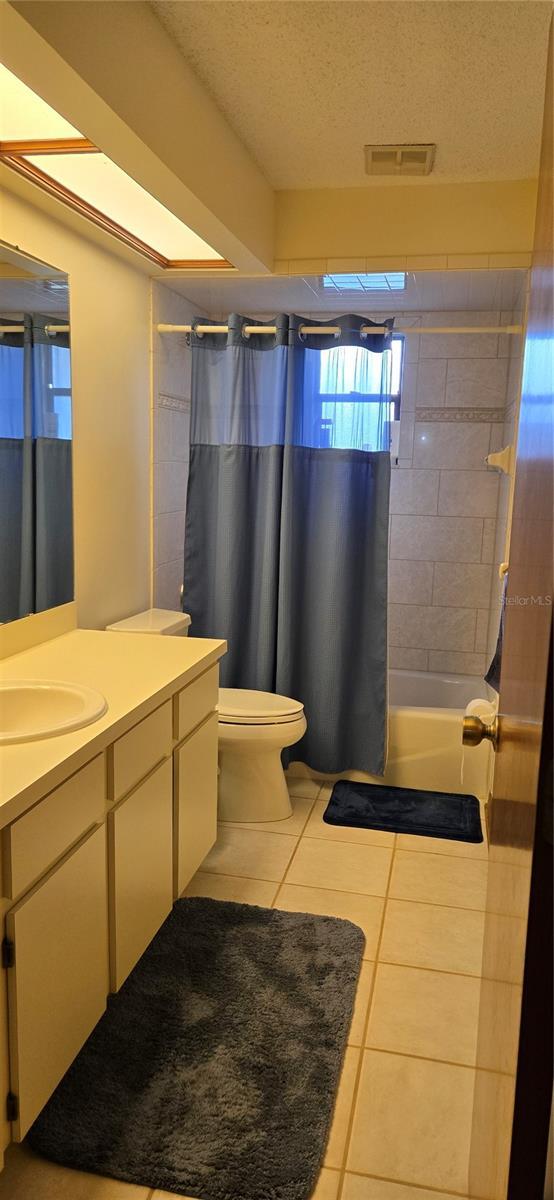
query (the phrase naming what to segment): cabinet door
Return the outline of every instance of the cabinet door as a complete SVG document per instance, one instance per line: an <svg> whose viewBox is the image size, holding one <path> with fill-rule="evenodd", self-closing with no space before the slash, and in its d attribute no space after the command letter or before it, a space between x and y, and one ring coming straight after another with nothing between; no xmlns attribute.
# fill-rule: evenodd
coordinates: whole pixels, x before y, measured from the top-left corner
<svg viewBox="0 0 554 1200"><path fill-rule="evenodd" d="M179 897L215 842L217 834L217 779L218 715L214 712L174 754L175 774L175 895Z"/></svg>
<svg viewBox="0 0 554 1200"><path fill-rule="evenodd" d="M108 814L110 898L110 983L112 992L119 989L172 908L173 833L172 762L168 758L130 795Z"/></svg>
<svg viewBox="0 0 554 1200"><path fill-rule="evenodd" d="M39 884L6 914L6 931L15 948L14 965L8 971L8 992L11 1090L19 1100L19 1116L13 1126L14 1140L21 1140L57 1085L105 1010L108 981L108 936L105 826L94 831Z"/></svg>

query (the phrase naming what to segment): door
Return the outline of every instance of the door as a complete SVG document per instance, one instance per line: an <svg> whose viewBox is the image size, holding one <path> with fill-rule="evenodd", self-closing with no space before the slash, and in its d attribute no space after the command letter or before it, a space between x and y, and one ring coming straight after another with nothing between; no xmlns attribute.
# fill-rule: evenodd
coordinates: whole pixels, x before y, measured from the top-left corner
<svg viewBox="0 0 554 1200"><path fill-rule="evenodd" d="M181 896L188 883L214 844L217 836L217 777L218 713L213 713L174 753L175 772L174 789L175 817L175 897Z"/></svg>
<svg viewBox="0 0 554 1200"><path fill-rule="evenodd" d="M551 690L553 487L553 372L552 45L551 31L534 251L531 275L518 441L499 704L499 735L490 812L490 855L470 1172L470 1196L501 1200L542 1200L552 1091L551 892L552 887L551 796L552 715Z"/></svg>
<svg viewBox="0 0 554 1200"><path fill-rule="evenodd" d="M171 910L173 901L173 799L171 759L167 759L157 769L108 815L110 922L110 987L115 992L120 988Z"/></svg>
<svg viewBox="0 0 554 1200"><path fill-rule="evenodd" d="M8 972L9 1039L10 1051L10 1086L18 1101L19 1115L13 1125L13 1139L21 1140L65 1073L105 1010L108 980L108 948L105 826L91 833L40 883L6 914L6 934L14 945L14 961Z"/></svg>

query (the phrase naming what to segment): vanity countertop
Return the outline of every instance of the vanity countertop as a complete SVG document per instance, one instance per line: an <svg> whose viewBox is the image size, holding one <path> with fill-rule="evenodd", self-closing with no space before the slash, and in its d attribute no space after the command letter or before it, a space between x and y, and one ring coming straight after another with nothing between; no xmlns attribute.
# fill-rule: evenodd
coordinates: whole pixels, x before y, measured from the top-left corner
<svg viewBox="0 0 554 1200"><path fill-rule="evenodd" d="M0 747L0 828L17 818L44 795L222 657L226 650L226 641L199 638L154 636L100 631L74 630L59 637L2 660L0 666L0 680L49 680L87 685L103 693L109 705L106 713L92 724L69 733Z"/></svg>

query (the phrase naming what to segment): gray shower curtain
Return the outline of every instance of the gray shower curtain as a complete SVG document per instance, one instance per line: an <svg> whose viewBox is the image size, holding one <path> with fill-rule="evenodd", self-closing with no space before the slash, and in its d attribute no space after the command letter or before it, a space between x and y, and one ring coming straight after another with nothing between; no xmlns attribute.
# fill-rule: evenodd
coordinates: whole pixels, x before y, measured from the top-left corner
<svg viewBox="0 0 554 1200"><path fill-rule="evenodd" d="M364 338L361 327L372 323L354 315L331 320L342 328L339 340L299 332L314 322L294 316L271 318L277 335L243 335L243 326L257 322L232 313L227 334L193 334L191 452L186 521L184 603L197 636L226 637L230 647L222 665L222 685L272 691L297 698L305 705L308 727L305 736L288 754L327 774L354 768L381 775L385 766L387 710L387 554L390 468L386 382L390 334ZM329 392L329 372L337 369L332 355L323 360L322 352L348 346L364 351L352 365L354 383L362 379L364 391Z"/></svg>
<svg viewBox="0 0 554 1200"><path fill-rule="evenodd" d="M26 314L23 319L24 334L4 334L0 343L0 623L65 603L73 598L72 464L70 398L64 414L56 413L52 398L69 389L54 388L56 372L52 367L53 355L68 359L61 367L69 383L69 343L66 334L58 335L54 345L44 329L49 317ZM11 320L0 319L0 325L15 323Z"/></svg>

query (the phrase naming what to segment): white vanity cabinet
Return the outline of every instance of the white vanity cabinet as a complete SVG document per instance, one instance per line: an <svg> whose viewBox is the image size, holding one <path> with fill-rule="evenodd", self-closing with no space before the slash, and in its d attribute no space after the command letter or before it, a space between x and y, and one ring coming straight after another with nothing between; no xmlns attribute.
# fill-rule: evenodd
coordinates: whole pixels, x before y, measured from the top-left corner
<svg viewBox="0 0 554 1200"><path fill-rule="evenodd" d="M217 814L217 724L218 666L213 664L175 692L134 724L128 719L122 733L104 741L101 749L57 786L38 798L0 830L2 902L5 929L2 949L8 1018L7 1038L0 1007L0 1085L8 1094L0 1099L0 1150L11 1139L21 1141L106 1009L108 992L119 990L215 841Z"/></svg>
<svg viewBox="0 0 554 1200"><path fill-rule="evenodd" d="M13 1137L21 1140L74 1059L105 1009L108 980L108 948L105 826L100 826L91 833L40 883L7 913L6 934L11 950L13 964L8 970L8 1017L10 1060L10 1088L13 1098Z"/></svg>

